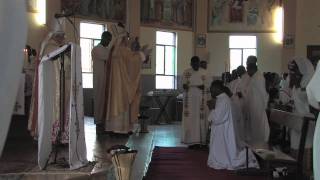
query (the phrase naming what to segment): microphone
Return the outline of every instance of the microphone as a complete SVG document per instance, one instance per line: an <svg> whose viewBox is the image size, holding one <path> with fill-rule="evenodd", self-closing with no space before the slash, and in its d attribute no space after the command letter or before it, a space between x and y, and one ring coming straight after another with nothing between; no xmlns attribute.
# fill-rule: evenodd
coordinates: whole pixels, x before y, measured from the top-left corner
<svg viewBox="0 0 320 180"><path fill-rule="evenodd" d="M58 14L56 13L54 16L56 19L65 17L69 17L75 15L71 12L70 13L66 13Z"/></svg>

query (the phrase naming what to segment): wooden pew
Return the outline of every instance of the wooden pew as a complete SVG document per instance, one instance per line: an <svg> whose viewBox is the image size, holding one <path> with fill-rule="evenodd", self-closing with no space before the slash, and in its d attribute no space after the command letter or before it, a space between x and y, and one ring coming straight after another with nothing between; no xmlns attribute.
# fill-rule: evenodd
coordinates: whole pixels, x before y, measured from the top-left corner
<svg viewBox="0 0 320 180"><path fill-rule="evenodd" d="M303 178L303 159L307 134L310 121L314 121L316 120L313 114L308 114L302 115L298 114L275 109L270 109L270 121L285 127L295 130L302 133L301 134L299 145L298 155L296 159L287 154L284 153L279 150L274 149L268 144L247 144L247 148L251 149L265 164L265 167L270 176L272 173L273 167L285 166L293 168L296 173L295 179L300 180Z"/></svg>

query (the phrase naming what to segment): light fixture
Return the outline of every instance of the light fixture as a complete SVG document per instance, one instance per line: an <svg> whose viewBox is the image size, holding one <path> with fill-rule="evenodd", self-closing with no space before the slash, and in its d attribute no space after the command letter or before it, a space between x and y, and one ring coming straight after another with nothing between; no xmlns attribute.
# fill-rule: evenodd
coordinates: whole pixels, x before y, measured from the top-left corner
<svg viewBox="0 0 320 180"><path fill-rule="evenodd" d="M274 14L274 27L275 31L274 38L275 42L279 44L282 44L283 40L283 24L284 16L284 12L282 4L282 1L280 0L279 3L280 3L278 7L276 7Z"/></svg>
<svg viewBox="0 0 320 180"><path fill-rule="evenodd" d="M36 20L37 24L42 25L46 24L46 0L37 0L36 4L37 8L37 12L35 16L36 16Z"/></svg>

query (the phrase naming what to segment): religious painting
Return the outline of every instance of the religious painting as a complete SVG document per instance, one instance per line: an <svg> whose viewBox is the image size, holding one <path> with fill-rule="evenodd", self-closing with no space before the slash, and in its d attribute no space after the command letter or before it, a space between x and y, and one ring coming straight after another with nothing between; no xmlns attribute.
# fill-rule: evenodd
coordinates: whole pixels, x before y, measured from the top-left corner
<svg viewBox="0 0 320 180"><path fill-rule="evenodd" d="M125 22L126 18L126 0L61 0L62 11L63 10L67 12L72 12L78 16L81 17L91 19L98 19L111 21L120 22Z"/></svg>
<svg viewBox="0 0 320 180"><path fill-rule="evenodd" d="M194 13L194 0L141 0L141 24L143 25L164 28L178 29L187 30L192 30L193 25Z"/></svg>
<svg viewBox="0 0 320 180"><path fill-rule="evenodd" d="M205 48L206 46L206 35L204 34L198 34L196 38L196 47L199 48Z"/></svg>
<svg viewBox="0 0 320 180"><path fill-rule="evenodd" d="M308 45L307 48L307 58L311 61L315 68L316 68L317 64L320 59L320 45Z"/></svg>
<svg viewBox="0 0 320 180"><path fill-rule="evenodd" d="M275 25L274 18L277 12L277 8L281 4L281 0L219 0L208 0L208 31L211 32L275 32Z"/></svg>
<svg viewBox="0 0 320 180"><path fill-rule="evenodd" d="M284 35L283 40L283 46L286 48L294 48L295 46L295 42L294 35L289 34L285 34L287 35Z"/></svg>

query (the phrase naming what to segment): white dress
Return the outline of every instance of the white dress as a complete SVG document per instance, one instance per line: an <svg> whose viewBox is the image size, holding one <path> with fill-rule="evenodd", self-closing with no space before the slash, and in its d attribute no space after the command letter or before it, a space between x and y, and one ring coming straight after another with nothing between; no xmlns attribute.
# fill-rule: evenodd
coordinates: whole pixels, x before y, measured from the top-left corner
<svg viewBox="0 0 320 180"><path fill-rule="evenodd" d="M217 98L215 109L212 110L209 115L208 120L212 122L211 125L210 150L208 160L208 166L215 169L223 169L232 170L241 169L246 167L246 150L243 146L239 146L236 144L242 144L236 142L233 119L232 111L232 107L230 98L224 93L221 93ZM258 164L252 152L248 149L248 166L259 168Z"/></svg>

